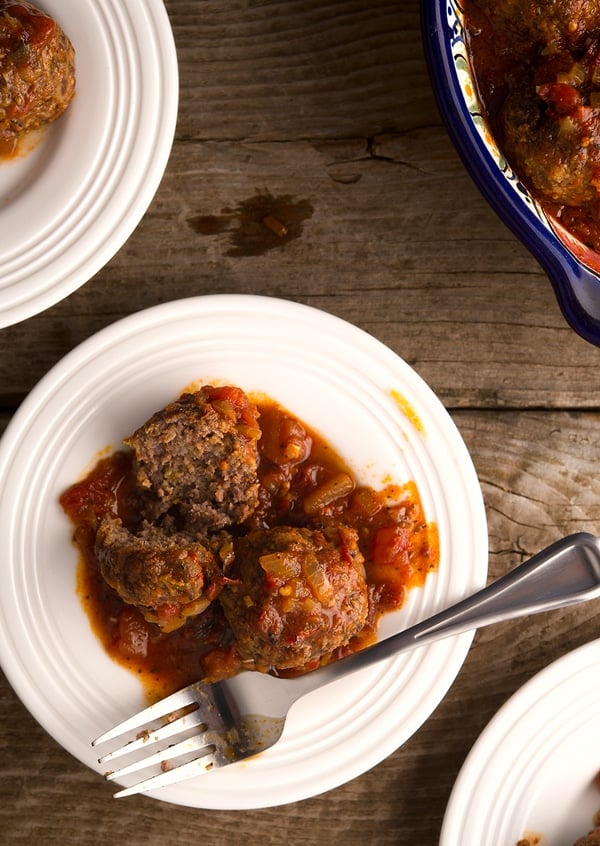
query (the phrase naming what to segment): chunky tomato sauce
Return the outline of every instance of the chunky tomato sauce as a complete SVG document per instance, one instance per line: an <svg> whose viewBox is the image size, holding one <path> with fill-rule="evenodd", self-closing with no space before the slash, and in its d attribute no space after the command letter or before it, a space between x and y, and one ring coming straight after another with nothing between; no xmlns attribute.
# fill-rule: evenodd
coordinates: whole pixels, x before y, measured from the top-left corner
<svg viewBox="0 0 600 846"><path fill-rule="evenodd" d="M409 589L423 585L428 573L436 569L440 560L437 527L426 520L417 488L412 482L402 487L389 485L379 490L357 485L350 470L329 444L308 427L271 401L258 402L262 435L259 444L260 505L242 531L261 524L314 527L330 520L357 528L365 561L369 598L369 618L360 636L333 655L333 659L374 642L380 615L400 608ZM165 634L153 623L148 623L136 608L126 605L102 578L94 553L96 526L104 513L117 513L126 522L133 503L132 457L129 452L119 451L100 460L88 476L61 495L61 505L75 526L74 540L81 554L77 579L78 591L94 631L111 656L140 676L149 699L153 700L201 678L225 678L242 669L235 643L218 602L213 602L205 612L189 619L182 627Z"/></svg>
<svg viewBox="0 0 600 846"><path fill-rule="evenodd" d="M0 14L5 13L11 18L10 25L6 23L0 30L0 47L4 53L16 50L21 50L28 45L36 45L45 43L54 31L56 24L54 19L27 3L17 3L10 0L0 0Z"/></svg>
<svg viewBox="0 0 600 846"><path fill-rule="evenodd" d="M530 172L572 170L571 182L576 185L581 168L581 181L597 187L594 195L583 200L575 193L568 199L565 191L560 200L539 189L521 163L510 160L511 164L532 196L536 198L555 227L556 234L572 252L596 270L600 267L600 167L592 164L599 144L600 94L600 29L585 35L575 45L569 41L568 32L545 45L535 38L516 37L510 26L497 22L494 26L475 0L466 0L463 4L468 49L478 95L493 134L500 147L504 147L501 111L507 96L532 85L539 98L540 114L549 114L556 123L549 131L543 150L532 143ZM589 150L590 176L584 168L584 158L574 153L571 157L565 152L570 134L573 138L573 149ZM523 2L518 13L523 19L532 18L539 8ZM521 132L524 137L539 128L532 117L532 124L514 128L513 133Z"/></svg>

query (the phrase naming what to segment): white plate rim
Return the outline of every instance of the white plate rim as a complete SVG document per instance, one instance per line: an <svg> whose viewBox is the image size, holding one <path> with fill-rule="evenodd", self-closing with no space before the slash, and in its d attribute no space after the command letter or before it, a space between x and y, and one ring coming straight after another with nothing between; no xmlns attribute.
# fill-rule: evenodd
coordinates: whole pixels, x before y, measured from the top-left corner
<svg viewBox="0 0 600 846"><path fill-rule="evenodd" d="M163 0L47 0L39 5L62 24L76 50L76 95L65 114L44 131L42 139L30 153L0 166L0 222L4 235L0 249L0 327L10 326L44 311L81 287L117 253L140 222L155 195L169 159L177 121L179 89L177 53L171 25Z"/></svg>
<svg viewBox="0 0 600 846"><path fill-rule="evenodd" d="M531 678L503 704L482 732L464 761L449 798L441 830L440 846L454 846L458 843L477 842L479 846L515 846L519 839L530 833L540 838L540 846L561 846L572 843L592 828L593 814L600 809L600 792L592 782L600 770L600 756L593 753L600 729L600 705L597 698L597 676L600 665L600 638L586 643L558 658ZM590 755L570 754L583 739L590 749ZM559 760L563 766L566 758L568 770L558 770ZM556 794L555 782L560 782L560 794ZM541 819L545 808L547 819Z"/></svg>

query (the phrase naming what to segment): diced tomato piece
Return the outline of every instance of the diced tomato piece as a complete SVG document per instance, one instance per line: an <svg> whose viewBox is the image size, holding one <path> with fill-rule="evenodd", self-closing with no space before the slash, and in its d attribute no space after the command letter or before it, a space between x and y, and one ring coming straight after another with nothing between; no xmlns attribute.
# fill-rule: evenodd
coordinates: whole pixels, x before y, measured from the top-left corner
<svg viewBox="0 0 600 846"><path fill-rule="evenodd" d="M395 564L400 556L409 549L410 543L410 538L409 534L404 527L395 524L383 526L376 531L373 538L372 551L372 560L375 565Z"/></svg>
<svg viewBox="0 0 600 846"><path fill-rule="evenodd" d="M547 83L539 86L537 90L540 97L553 108L557 115L569 115L573 113L577 107L582 105L583 101L580 93L577 88L567 83Z"/></svg>
<svg viewBox="0 0 600 846"><path fill-rule="evenodd" d="M572 115L572 117L581 129L591 132L595 135L597 134L598 118L597 110L589 106L583 106L583 105L576 108Z"/></svg>
<svg viewBox="0 0 600 846"><path fill-rule="evenodd" d="M405 601L407 589L411 579L412 571L410 565L378 564L370 564L368 568L368 576L369 584L379 587L378 604L378 611L390 611L401 607Z"/></svg>
<svg viewBox="0 0 600 846"><path fill-rule="evenodd" d="M262 412L262 418L265 422L259 446L262 455L277 466L292 466L304 462L310 455L312 444L312 438L301 423L296 419L282 412L278 408L274 407Z"/></svg>
<svg viewBox="0 0 600 846"><path fill-rule="evenodd" d="M242 423L250 427L255 427L257 424L257 416L256 407L249 399L245 392L240 388L233 386L205 386L203 390L210 401L225 402L230 404L233 408L236 414L238 422Z"/></svg>
<svg viewBox="0 0 600 846"><path fill-rule="evenodd" d="M126 606L120 611L118 619L118 648L120 653L124 656L130 658L143 658L147 656L150 633L149 626L139 612L130 606Z"/></svg>
<svg viewBox="0 0 600 846"><path fill-rule="evenodd" d="M235 648L230 646L229 648L216 648L206 653L201 659L203 678L207 681L216 681L234 676L242 670L242 662Z"/></svg>
<svg viewBox="0 0 600 846"><path fill-rule="evenodd" d="M119 490L130 468L130 458L125 452L117 452L113 457L99 461L95 468L84 480L71 486L60 497L60 503L65 512L76 524L83 522L95 527L97 522L107 513L116 513L118 509L118 502Z"/></svg>

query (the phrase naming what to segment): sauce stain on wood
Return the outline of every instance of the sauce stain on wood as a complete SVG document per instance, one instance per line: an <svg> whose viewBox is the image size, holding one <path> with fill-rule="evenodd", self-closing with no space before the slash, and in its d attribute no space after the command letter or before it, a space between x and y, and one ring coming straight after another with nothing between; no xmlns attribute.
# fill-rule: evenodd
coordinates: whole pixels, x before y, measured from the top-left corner
<svg viewBox="0 0 600 846"><path fill-rule="evenodd" d="M302 234L304 222L312 217L314 210L312 205L308 200L296 199L290 195L274 196L268 192L256 194L240 203L234 209L224 208L220 215L199 215L188 219L187 223L194 232L206 236L213 236L229 231L231 244L226 254L235 257L242 257L263 255L270 250L284 246L289 242L298 238Z"/></svg>
<svg viewBox="0 0 600 846"><path fill-rule="evenodd" d="M229 223L228 219L212 215L202 216L201 215L188 219L188 224L192 230L202 235L209 236L216 235L227 230Z"/></svg>

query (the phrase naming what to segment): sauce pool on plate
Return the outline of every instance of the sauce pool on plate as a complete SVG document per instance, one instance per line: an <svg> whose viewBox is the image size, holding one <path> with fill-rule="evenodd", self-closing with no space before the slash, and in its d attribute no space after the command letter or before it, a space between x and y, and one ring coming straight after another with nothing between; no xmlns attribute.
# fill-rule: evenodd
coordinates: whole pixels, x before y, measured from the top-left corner
<svg viewBox="0 0 600 846"><path fill-rule="evenodd" d="M299 668L276 670L281 675L303 672L374 642L381 615L402 608L408 590L424 585L427 575L439 566L439 544L436 524L426 520L416 484L411 481L403 485L388 484L379 489L360 485L346 463L323 437L275 402L263 396L255 402L259 413L260 437L258 441L258 503L252 514L230 529L234 541L261 530L288 526L292 533L329 531L333 527L347 527L356 538L363 559L369 610L361 630L347 642ZM126 603L102 576L96 545L97 528L105 515L118 515L125 525L136 519L137 502L135 460L132 450L124 449L102 457L87 476L64 492L59 501L74 527L74 541L79 552L77 591L95 634L112 658L138 675L150 702L201 678L213 680L234 675L246 666L218 596L199 613L192 614L171 630L149 620L139 607ZM269 554L262 557L266 567L286 567L285 560ZM315 605L322 582L313 580L308 584L315 589ZM292 590L292 579L279 589L283 595Z"/></svg>

